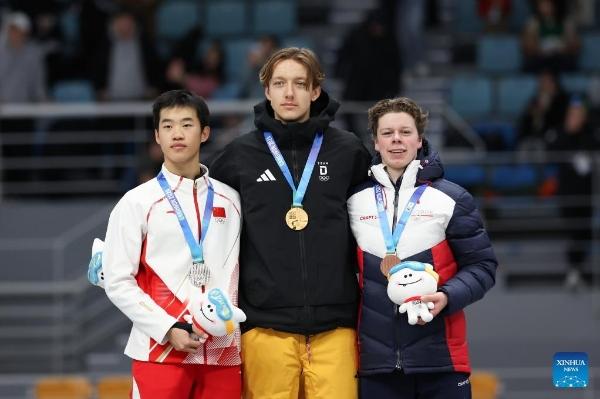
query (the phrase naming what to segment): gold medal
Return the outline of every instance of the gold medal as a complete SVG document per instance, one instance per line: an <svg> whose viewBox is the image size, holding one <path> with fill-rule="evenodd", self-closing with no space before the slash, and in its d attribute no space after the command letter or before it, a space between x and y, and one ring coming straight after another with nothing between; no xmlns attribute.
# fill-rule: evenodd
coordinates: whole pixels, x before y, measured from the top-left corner
<svg viewBox="0 0 600 399"><path fill-rule="evenodd" d="M401 260L394 254L386 254L386 255L382 260L380 265L380 269L383 275L384 275L387 279L389 274L389 270L394 266L401 262Z"/></svg>
<svg viewBox="0 0 600 399"><path fill-rule="evenodd" d="M286 214L285 219L287 226L291 229L297 231L304 229L308 223L308 214L303 208L299 207L292 207Z"/></svg>

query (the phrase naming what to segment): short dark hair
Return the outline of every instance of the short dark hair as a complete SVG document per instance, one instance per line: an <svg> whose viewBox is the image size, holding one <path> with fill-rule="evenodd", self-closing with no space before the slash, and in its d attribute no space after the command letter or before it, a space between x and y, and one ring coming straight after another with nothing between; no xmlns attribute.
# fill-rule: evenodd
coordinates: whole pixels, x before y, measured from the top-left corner
<svg viewBox="0 0 600 399"><path fill-rule="evenodd" d="M209 125L209 118L210 116L208 106L203 98L186 90L172 90L160 94L155 100L153 104L153 119L154 129L158 130L160 119L160 113L162 109L176 107L190 107L195 109L202 128Z"/></svg>
<svg viewBox="0 0 600 399"><path fill-rule="evenodd" d="M418 133L419 137L423 137L428 120L428 113L419 107L412 99L405 97L397 97L399 98L385 99L381 100L368 110L368 127L374 137L377 135L378 123L381 117L388 113L397 113L404 112L413 117Z"/></svg>

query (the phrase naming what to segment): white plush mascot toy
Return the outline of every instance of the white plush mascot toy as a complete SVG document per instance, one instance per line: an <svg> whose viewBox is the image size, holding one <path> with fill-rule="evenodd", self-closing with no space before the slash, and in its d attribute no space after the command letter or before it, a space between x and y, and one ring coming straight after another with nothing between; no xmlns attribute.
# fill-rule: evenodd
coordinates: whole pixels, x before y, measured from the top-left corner
<svg viewBox="0 0 600 399"><path fill-rule="evenodd" d="M88 272L87 276L90 283L104 288L104 276L102 266L102 255L104 247L104 242L96 237L93 242L91 259L88 266Z"/></svg>
<svg viewBox="0 0 600 399"><path fill-rule="evenodd" d="M222 336L233 333L240 323L246 321L246 316L244 312L233 305L227 295L226 296L220 288L214 288L202 293L200 288L192 287L192 291L188 308L191 314L186 320L197 328L213 336Z"/></svg>
<svg viewBox="0 0 600 399"><path fill-rule="evenodd" d="M389 272L387 291L388 296L394 303L399 304L399 313L407 313L409 324L413 325L417 323L419 318L425 322L429 322L433 319L433 315L428 311L434 307L433 302L424 303L421 299L422 295L435 293L437 290L437 285L439 277L430 264L413 261L404 261L392 267Z"/></svg>

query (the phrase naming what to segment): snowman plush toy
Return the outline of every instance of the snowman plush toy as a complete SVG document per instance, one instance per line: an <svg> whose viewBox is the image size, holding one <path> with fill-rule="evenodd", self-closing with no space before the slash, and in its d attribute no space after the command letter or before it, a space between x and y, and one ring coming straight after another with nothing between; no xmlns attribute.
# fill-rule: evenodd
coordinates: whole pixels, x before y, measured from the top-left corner
<svg viewBox="0 0 600 399"><path fill-rule="evenodd" d="M434 308L433 302L424 303L421 299L421 295L432 294L436 292L439 279L438 274L433 270L433 266L429 264L415 261L405 261L394 266L390 269L388 277L387 294L392 301L399 306L399 313L407 313L409 324L413 325L417 323L419 318L425 322L429 322L434 318L429 310Z"/></svg>

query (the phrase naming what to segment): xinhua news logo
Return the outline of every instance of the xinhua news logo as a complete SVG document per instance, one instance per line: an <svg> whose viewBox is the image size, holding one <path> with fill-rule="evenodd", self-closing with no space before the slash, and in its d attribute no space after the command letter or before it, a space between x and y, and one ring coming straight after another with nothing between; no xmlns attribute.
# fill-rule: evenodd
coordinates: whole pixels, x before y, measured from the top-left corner
<svg viewBox="0 0 600 399"><path fill-rule="evenodd" d="M587 353L583 352L558 352L554 354L553 363L553 383L555 388L586 388L589 382L588 359Z"/></svg>

